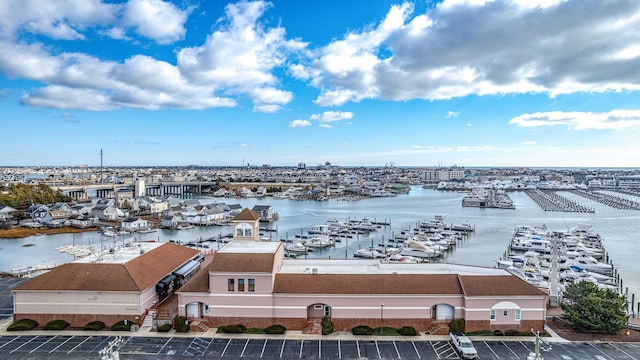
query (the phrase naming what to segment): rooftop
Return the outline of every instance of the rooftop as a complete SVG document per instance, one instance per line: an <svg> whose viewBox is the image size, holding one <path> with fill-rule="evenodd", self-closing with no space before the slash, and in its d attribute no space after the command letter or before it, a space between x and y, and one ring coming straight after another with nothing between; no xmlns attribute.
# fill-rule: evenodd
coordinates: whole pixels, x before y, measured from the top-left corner
<svg viewBox="0 0 640 360"><path fill-rule="evenodd" d="M392 274L396 273L409 274L446 274L469 275L485 275L489 276L504 275L510 275L507 270L474 266L440 263L398 264L390 264L382 263L378 260L337 260L315 259L298 259L290 260L288 259L284 261L279 273L284 274L299 274L316 272L318 274Z"/></svg>
<svg viewBox="0 0 640 360"><path fill-rule="evenodd" d="M74 261L76 263L94 263L117 264L124 264L138 257L143 254L161 246L164 243L150 242L128 242L118 241L103 245L103 250L97 250L89 255Z"/></svg>
<svg viewBox="0 0 640 360"><path fill-rule="evenodd" d="M271 242L262 242L243 240L236 240L228 243L221 249L217 253L244 253L248 254L257 253L266 253L275 254L277 250L281 245L281 242L277 241Z"/></svg>

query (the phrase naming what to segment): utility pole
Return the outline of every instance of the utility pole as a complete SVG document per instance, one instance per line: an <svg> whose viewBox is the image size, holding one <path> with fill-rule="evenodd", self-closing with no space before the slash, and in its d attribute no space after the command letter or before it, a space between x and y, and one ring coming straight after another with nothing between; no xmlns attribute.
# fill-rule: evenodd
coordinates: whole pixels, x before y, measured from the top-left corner
<svg viewBox="0 0 640 360"><path fill-rule="evenodd" d="M103 150L101 147L100 152L100 184L104 183L103 182Z"/></svg>

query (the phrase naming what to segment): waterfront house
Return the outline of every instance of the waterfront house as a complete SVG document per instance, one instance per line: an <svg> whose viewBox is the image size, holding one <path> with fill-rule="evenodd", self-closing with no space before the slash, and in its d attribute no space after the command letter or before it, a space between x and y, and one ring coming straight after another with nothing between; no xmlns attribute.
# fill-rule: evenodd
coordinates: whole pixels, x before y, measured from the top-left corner
<svg viewBox="0 0 640 360"><path fill-rule="evenodd" d="M108 204L103 204L97 203L92 209L90 215L99 219L104 220L114 221L125 216L124 212L120 209L115 207L114 205Z"/></svg>
<svg viewBox="0 0 640 360"><path fill-rule="evenodd" d="M49 210L49 207L43 204L33 204L26 209L25 208L24 214L25 218L36 220L46 217Z"/></svg>
<svg viewBox="0 0 640 360"><path fill-rule="evenodd" d="M16 216L16 212L17 210L9 206L0 205L0 222L4 222L12 219Z"/></svg>
<svg viewBox="0 0 640 360"><path fill-rule="evenodd" d="M309 331L326 315L333 323L336 330L347 331L358 325L399 327L412 326L420 331L447 327L453 319L465 319L466 331L493 330L543 331L545 322L547 294L506 271L501 269L439 263L405 264L386 264L373 260L286 259L282 242L264 242L259 240L258 230L259 216L246 209L233 219L234 239L216 252L209 267L204 269L188 284L177 292L179 313L197 322L203 322L212 327L231 324L242 324L248 327L264 327L278 323L290 329Z"/></svg>
<svg viewBox="0 0 640 360"><path fill-rule="evenodd" d="M278 219L278 215L275 211L271 205L255 205L251 210L260 216L260 221L269 222L273 221Z"/></svg>
<svg viewBox="0 0 640 360"><path fill-rule="evenodd" d="M178 215L170 214L166 214L168 215L163 215L161 221L161 227L170 229L174 229L177 228L179 223L183 222L182 216Z"/></svg>
<svg viewBox="0 0 640 360"><path fill-rule="evenodd" d="M63 209L59 209L55 210L49 210L44 217L41 217L38 221L51 227L58 227L66 225L68 217L67 212Z"/></svg>
<svg viewBox="0 0 640 360"><path fill-rule="evenodd" d="M105 254L94 254L61 266L19 285L13 289L14 301L14 320L29 318L43 324L53 320L66 320L72 327L81 328L92 321L102 321L108 326L122 320L128 320L140 326L148 310L154 308L160 301L157 291L157 284L175 271L191 261L200 253L196 250L170 243L138 243L131 246L116 247Z"/></svg>
<svg viewBox="0 0 640 360"><path fill-rule="evenodd" d="M88 228L96 226L98 222L98 218L91 218L85 215L78 214L74 214L69 217L68 221L70 226L72 227L81 229Z"/></svg>
<svg viewBox="0 0 640 360"><path fill-rule="evenodd" d="M73 209L72 208L69 204L62 202L58 202L50 206L50 210L60 210L64 211L67 216L69 216L73 213Z"/></svg>
<svg viewBox="0 0 640 360"><path fill-rule="evenodd" d="M95 205L93 202L81 202L83 203L78 203L74 204L71 206L72 214L86 215L90 215L91 211Z"/></svg>
<svg viewBox="0 0 640 360"><path fill-rule="evenodd" d="M121 226L124 231L135 232L142 230L146 230L150 227L148 221L140 218L134 217L130 217L123 220L122 219Z"/></svg>

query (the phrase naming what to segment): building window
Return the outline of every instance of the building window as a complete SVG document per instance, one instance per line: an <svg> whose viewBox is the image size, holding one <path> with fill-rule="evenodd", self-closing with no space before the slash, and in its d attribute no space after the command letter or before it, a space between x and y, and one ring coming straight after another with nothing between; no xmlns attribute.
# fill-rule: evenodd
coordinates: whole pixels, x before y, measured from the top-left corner
<svg viewBox="0 0 640 360"><path fill-rule="evenodd" d="M490 312L490 319L492 320L496 320L496 311L493 309L491 309Z"/></svg>
<svg viewBox="0 0 640 360"><path fill-rule="evenodd" d="M250 292L254 292L255 290L255 279L248 279L248 291Z"/></svg>
<svg viewBox="0 0 640 360"><path fill-rule="evenodd" d="M508 316L508 310L504 310L503 312L503 316L506 317Z"/></svg>
<svg viewBox="0 0 640 360"><path fill-rule="evenodd" d="M516 309L515 312L515 319L516 321L520 321L521 319L521 309Z"/></svg>
<svg viewBox="0 0 640 360"><path fill-rule="evenodd" d="M228 291L235 291L235 288L234 279L230 279L232 278L228 279Z"/></svg>
<svg viewBox="0 0 640 360"><path fill-rule="evenodd" d="M238 279L238 290L239 292L243 292L245 291L244 284L244 279Z"/></svg>
<svg viewBox="0 0 640 360"><path fill-rule="evenodd" d="M252 237L252 229L251 225L243 223L237 225L236 230L236 236L239 237Z"/></svg>

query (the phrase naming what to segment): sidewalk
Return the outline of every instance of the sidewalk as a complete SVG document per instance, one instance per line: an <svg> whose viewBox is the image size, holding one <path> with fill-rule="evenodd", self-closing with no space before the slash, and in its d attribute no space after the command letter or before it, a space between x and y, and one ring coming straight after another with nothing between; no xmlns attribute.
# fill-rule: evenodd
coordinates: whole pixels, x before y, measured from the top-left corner
<svg viewBox="0 0 640 360"><path fill-rule="evenodd" d="M178 333L173 330L165 333L154 331L149 327L143 327L135 332L113 331L106 330L98 331L69 330L57 331L36 330L17 332L12 332L5 330L12 322L12 318L0 319L0 336L37 336L57 335L64 336L91 336L156 337L213 338L244 338L258 338L262 339L266 337L275 339L298 340L313 340L370 341L449 341L449 335L428 335L421 333L416 336L374 336L354 335L350 332L343 332L339 331L328 335L316 335L304 334L299 330L288 330L285 334L279 335L253 334L237 334L217 333L217 328L212 328L205 332ZM535 341L535 336L470 336L471 341L516 341L531 342ZM570 342L559 336L549 328L545 326L546 331L552 336L543 338L546 342Z"/></svg>

